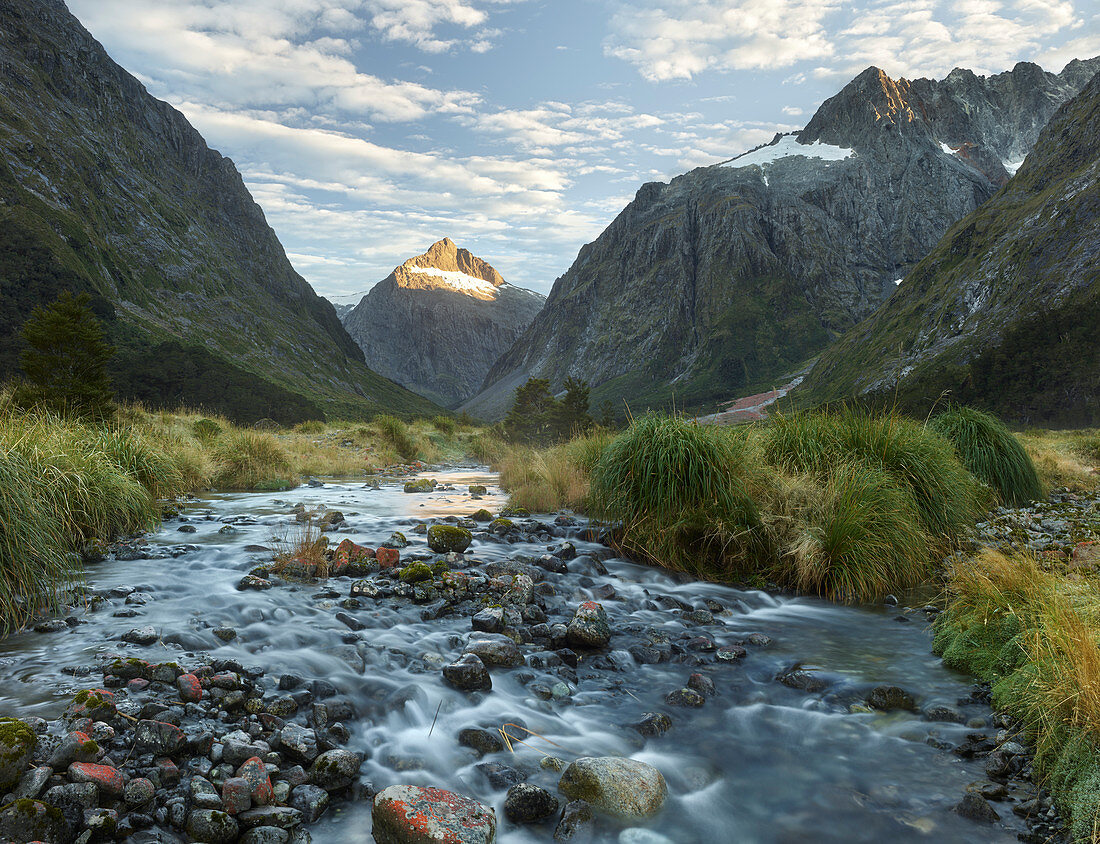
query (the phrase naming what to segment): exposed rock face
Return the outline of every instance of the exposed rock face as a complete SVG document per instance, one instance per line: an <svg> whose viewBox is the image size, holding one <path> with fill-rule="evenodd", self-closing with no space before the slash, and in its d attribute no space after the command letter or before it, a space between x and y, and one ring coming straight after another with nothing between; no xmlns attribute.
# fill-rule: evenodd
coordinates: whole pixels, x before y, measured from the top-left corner
<svg viewBox="0 0 1100 844"><path fill-rule="evenodd" d="M0 289L0 378L13 375L18 359L18 327L36 304L52 300L65 287L89 293L119 352L112 376L121 393L156 403L205 405L241 417L227 402L251 405L254 416L286 420L318 416L321 410L358 415L384 407L399 411L431 411L431 405L370 371L331 307L296 273L231 161L213 150L178 111L148 95L140 83L116 64L59 1L0 0L0 274L18 283Z"/></svg>
<svg viewBox="0 0 1100 844"><path fill-rule="evenodd" d="M634 411L675 398L678 405L695 406L771 381L825 348L832 338L874 312L893 291L894 283L926 256L950 226L994 195L1058 106L1074 95L1100 60L1072 63L1058 76L1026 63L988 79L960 69L941 80L892 80L876 68L868 69L822 106L804 130L725 163L695 170L670 182L647 184L595 242L585 246L568 272L556 281L545 308L515 345L493 367L480 394L463 406L476 415L496 419L507 410L514 388L532 375L550 379L556 389L567 375L590 381L594 402L627 400Z"/></svg>
<svg viewBox="0 0 1100 844"><path fill-rule="evenodd" d="M1001 193L955 225L880 311L845 336L822 357L796 395L809 402L854 395L878 395L925 407L947 390L953 399L985 407L1017 421L1072 425L1100 423L1100 345L1096 341L1100 307L1100 76L1096 77L1052 118L1019 171Z"/></svg>
<svg viewBox="0 0 1100 844"><path fill-rule="evenodd" d="M400 384L443 405L454 407L478 391L492 365L512 344L537 315L545 300L540 294L508 284L491 265L445 238L424 253L405 262L373 288L352 311L342 317L345 327L360 346L370 366Z"/></svg>

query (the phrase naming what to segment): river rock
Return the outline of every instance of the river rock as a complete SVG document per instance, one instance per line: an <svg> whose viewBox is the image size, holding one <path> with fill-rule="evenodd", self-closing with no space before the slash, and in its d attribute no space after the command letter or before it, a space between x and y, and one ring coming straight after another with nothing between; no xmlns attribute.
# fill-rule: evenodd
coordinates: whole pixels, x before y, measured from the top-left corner
<svg viewBox="0 0 1100 844"><path fill-rule="evenodd" d="M470 531L453 525L433 525L427 529L427 542L430 549L437 553L444 554L452 552L460 553L465 551L472 542L472 535Z"/></svg>
<svg viewBox="0 0 1100 844"><path fill-rule="evenodd" d="M488 670L483 662L476 654L466 653L454 662L442 668L442 674L445 681L456 688L465 691L488 691L492 689L492 681Z"/></svg>
<svg viewBox="0 0 1100 844"><path fill-rule="evenodd" d="M165 722L150 720L142 720L137 725L134 735L136 744L139 750L152 753L156 756L170 756L175 754L184 744L186 737L182 730L176 726Z"/></svg>
<svg viewBox="0 0 1100 844"><path fill-rule="evenodd" d="M107 765L102 765L78 762L71 764L68 770L68 778L75 783L92 783L105 795L116 798L121 797L124 792L125 783L123 775L116 769Z"/></svg>
<svg viewBox="0 0 1100 844"><path fill-rule="evenodd" d="M661 772L649 764L636 760L618 757L581 757L569 765L564 772L559 783L559 789L571 799L582 799L599 811L625 819L650 817L660 811L668 794L667 784Z"/></svg>
<svg viewBox="0 0 1100 844"><path fill-rule="evenodd" d="M186 831L193 840L204 842L208 844L230 844L238 839L239 829L237 821L225 812L207 809L197 809L190 812L186 821Z"/></svg>
<svg viewBox="0 0 1100 844"><path fill-rule="evenodd" d="M503 634L477 633L469 642L464 650L464 654L475 654L487 667L500 667L511 668L523 665L525 661L522 653L513 640Z"/></svg>
<svg viewBox="0 0 1100 844"><path fill-rule="evenodd" d="M959 803L954 807L954 811L961 816L976 821L986 823L993 823L1000 820L999 815L989 802L979 794L972 792L967 792Z"/></svg>
<svg viewBox="0 0 1100 844"><path fill-rule="evenodd" d="M269 826L262 826L246 831L237 844L289 844L292 833L280 828ZM309 838L302 839L302 844L308 844Z"/></svg>
<svg viewBox="0 0 1100 844"><path fill-rule="evenodd" d="M35 800L20 799L0 809L0 840L19 842L58 842L67 840L68 825L60 809Z"/></svg>
<svg viewBox="0 0 1100 844"><path fill-rule="evenodd" d="M519 783L509 788L504 804L504 813L507 819L513 823L522 824L539 823L557 812L559 805L558 799L544 789L527 783Z"/></svg>
<svg viewBox="0 0 1100 844"><path fill-rule="evenodd" d="M866 698L867 704L878 710L887 711L895 710L916 711L916 704L911 694L897 686L881 685L873 689Z"/></svg>
<svg viewBox="0 0 1100 844"><path fill-rule="evenodd" d="M315 731L296 724L287 724L279 734L279 743L284 752L291 758L309 765L319 754L317 735Z"/></svg>
<svg viewBox="0 0 1100 844"><path fill-rule="evenodd" d="M314 762L310 771L310 779L312 783L328 791L338 790L347 787L357 778L363 761L361 756L354 752L342 749L333 749L321 754Z"/></svg>
<svg viewBox="0 0 1100 844"><path fill-rule="evenodd" d="M24 722L19 720L5 718L0 720L0 793L8 793L19 781L30 762L37 744L37 737L33 730Z"/></svg>
<svg viewBox="0 0 1100 844"><path fill-rule="evenodd" d="M329 806L330 798L328 792L317 786L304 784L296 787L292 790L289 801L291 807L301 812L303 821L308 824L312 823L322 816Z"/></svg>
<svg viewBox="0 0 1100 844"><path fill-rule="evenodd" d="M566 639L571 646L587 648L602 648L607 646L611 637L611 631L608 617L602 605L594 601L585 601L578 608L573 618L567 626Z"/></svg>
<svg viewBox="0 0 1100 844"><path fill-rule="evenodd" d="M554 841L560 841L587 840L590 836L590 826L594 816L592 807L585 800L573 800L564 807L561 817L554 831Z"/></svg>
<svg viewBox="0 0 1100 844"><path fill-rule="evenodd" d="M127 632L121 637L124 642L145 646L151 645L155 643L159 637L154 627L144 627L142 628L134 628Z"/></svg>
<svg viewBox="0 0 1100 844"><path fill-rule="evenodd" d="M441 789L402 785L395 785L385 789L375 797L372 814L374 839L379 844L490 844L495 841L497 821L492 809L472 799Z"/></svg>

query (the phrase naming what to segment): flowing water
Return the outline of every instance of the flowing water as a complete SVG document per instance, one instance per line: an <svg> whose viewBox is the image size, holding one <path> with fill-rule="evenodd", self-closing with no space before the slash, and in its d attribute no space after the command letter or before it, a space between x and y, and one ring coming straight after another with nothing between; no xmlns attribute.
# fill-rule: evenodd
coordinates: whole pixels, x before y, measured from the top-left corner
<svg viewBox="0 0 1100 844"><path fill-rule="evenodd" d="M362 776L379 789L397 783L439 786L475 797L502 812L504 792L491 789L472 752L455 741L459 729L521 723L541 737L490 758L529 772L529 781L555 791L557 774L539 767L540 751L567 759L585 755L627 755L656 765L669 781L670 801L647 829L663 838L601 822L595 840L633 844L670 840L687 844L726 842L881 841L983 842L1015 839L1009 831L964 820L950 811L968 783L982 779L979 766L930 745L928 739L959 743L972 727L924 720L912 713L850 713L847 706L876 684L895 684L913 692L922 707L939 703L955 706L971 690L967 677L947 671L929 651L930 634L923 616L881 607L851 607L675 579L667 573L617 559L606 560L607 576L588 570L548 576L559 597L550 599L551 622L610 583L617 597L601 600L612 620L612 653L600 669L583 657L569 699L544 701L531 692L531 669L494 669L491 693L471 696L443 685L439 667L457 657L471 628L468 616L421 621L421 606L378 599L353 614L368 627L356 635L336 619L334 601L317 585L281 586L265 592L237 591L236 584L249 568L271 557L246 547L267 544L294 524L290 509L297 503L341 510L348 521L329 535L373 546L402 529L413 543L406 553L425 549L410 529L420 520L504 506L495 476L483 470L451 470L432 476L454 488L425 495L404 494L400 482L372 490L346 480L274 494L210 494L183 514L197 532L183 534L174 520L148 539L154 559L103 562L89 572L91 587L136 586L151 599L145 605L115 603L80 616L83 624L61 633L22 633L0 642L0 713L57 717L72 691L99 683L98 672L79 678L106 651L163 661L201 652L264 668L271 680L284 673L328 679L355 702L361 715L349 746L368 753ZM774 641L735 663L637 665L626 649L652 629L681 641L687 628L678 613L660 607L664 596L701 608L707 598L725 607L713 625L690 628L722 645L762 632ZM346 803L311 828L317 842L370 842L370 803ZM699 669L712 678L719 693L699 709L669 707L663 698ZM834 681L827 693L807 694L775 682L776 675L796 661L818 667ZM547 546L476 540L466 556L487 562L522 553L538 556ZM646 712L668 712L675 726L662 737L644 739L628 726ZM549 840L552 827L518 828L502 820L498 840L506 844ZM163 642L144 649L120 643L121 633L145 624L156 626ZM221 625L236 628L239 638L225 645L210 632ZM473 482L491 486L486 499L474 502L464 490ZM970 719L990 716L987 707L971 704L956 707ZM350 583L345 577L328 584L346 597ZM134 618L114 617L113 612L134 608ZM600 550L575 538L579 552Z"/></svg>

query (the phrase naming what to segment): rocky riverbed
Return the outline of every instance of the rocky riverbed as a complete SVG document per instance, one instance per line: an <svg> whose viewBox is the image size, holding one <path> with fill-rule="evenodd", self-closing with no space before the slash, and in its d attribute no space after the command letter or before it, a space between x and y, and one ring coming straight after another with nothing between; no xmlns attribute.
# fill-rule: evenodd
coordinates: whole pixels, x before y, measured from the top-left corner
<svg viewBox="0 0 1100 844"><path fill-rule="evenodd" d="M0 839L105 840L129 836L132 841L363 842L377 841L433 841L416 817L460 831L462 841L528 842L558 840L647 844L716 841L1008 841L1030 832L1022 814L1049 825L1048 801L1027 782L1028 752L993 716L983 691L933 658L924 600L904 595L898 605L843 607L808 599L692 582L616 558L589 526L575 517L508 514L494 476L474 469L432 475L435 484L335 482L277 494L215 495L192 503L154 535L123 543L91 570L86 600L66 615L4 640L0 654L0 711L29 725L12 733L11 804L0 811ZM273 541L309 521L323 523L331 544L325 571L271 568Z"/></svg>

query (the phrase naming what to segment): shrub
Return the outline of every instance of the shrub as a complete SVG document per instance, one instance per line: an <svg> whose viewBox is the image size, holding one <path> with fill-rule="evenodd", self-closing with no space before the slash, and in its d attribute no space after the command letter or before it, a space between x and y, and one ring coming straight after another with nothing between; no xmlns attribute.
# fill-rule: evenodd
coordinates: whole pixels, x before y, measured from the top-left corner
<svg viewBox="0 0 1100 844"><path fill-rule="evenodd" d="M277 440L269 433L246 429L233 429L225 433L216 443L213 452L219 467L213 481L217 487L228 489L254 489L262 484L268 489L288 488L293 485L289 456Z"/></svg>
<svg viewBox="0 0 1100 844"><path fill-rule="evenodd" d="M306 420L295 425L293 430L298 433L311 435L324 433L325 429L325 423L319 420Z"/></svg>
<svg viewBox="0 0 1100 844"><path fill-rule="evenodd" d="M193 423L192 430L195 437L202 442L207 443L211 442L219 436L222 430L222 426L218 424L215 420L207 418L200 418Z"/></svg>
<svg viewBox="0 0 1100 844"><path fill-rule="evenodd" d="M677 417L664 417L650 414L638 420L605 448L593 472L589 499L595 512L603 518L622 521L621 545L626 551L669 567L719 579L729 579L749 563L767 557L762 523L748 488L750 471L744 460L744 442L719 430Z"/></svg>
<svg viewBox="0 0 1100 844"><path fill-rule="evenodd" d="M995 490L1004 502L1018 506L1043 497L1043 489L1034 464L1019 440L994 416L969 407L957 406L932 418L931 427L951 442L963 464L978 478Z"/></svg>
<svg viewBox="0 0 1100 844"><path fill-rule="evenodd" d="M442 415L438 415L431 419L431 425L438 431L448 436L453 436L456 430L457 426L456 420L451 417Z"/></svg>
<svg viewBox="0 0 1100 844"><path fill-rule="evenodd" d="M768 462L795 470L828 476L833 468L857 460L885 471L901 488L910 491L925 531L942 544L950 544L969 528L982 510L982 500L976 479L959 461L951 444L938 434L915 421L896 414L878 415L846 409L840 411L806 413L775 417L765 433L764 450Z"/></svg>
<svg viewBox="0 0 1100 844"><path fill-rule="evenodd" d="M411 461L416 459L418 451L416 442L411 435L406 424L401 420L391 415L382 414L374 418L373 423L381 438L394 448L398 455L405 461Z"/></svg>

